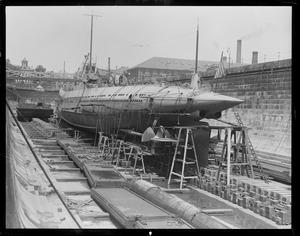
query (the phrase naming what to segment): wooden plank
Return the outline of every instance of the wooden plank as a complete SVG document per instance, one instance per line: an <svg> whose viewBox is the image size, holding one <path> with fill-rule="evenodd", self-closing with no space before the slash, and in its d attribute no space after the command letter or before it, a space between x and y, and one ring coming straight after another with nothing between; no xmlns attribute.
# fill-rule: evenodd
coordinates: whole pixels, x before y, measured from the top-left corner
<svg viewBox="0 0 300 236"><path fill-rule="evenodd" d="M63 157L68 157L68 155L64 154L42 154L41 156L46 158L50 158Z"/></svg>
<svg viewBox="0 0 300 236"><path fill-rule="evenodd" d="M77 191L73 190L75 191L63 191L65 195L90 195L90 191L87 190L87 191L82 190L84 191Z"/></svg>
<svg viewBox="0 0 300 236"><path fill-rule="evenodd" d="M67 160L65 161L59 161L51 160L47 160L46 163L49 164L54 164L52 165L57 164L72 164L75 162Z"/></svg>
<svg viewBox="0 0 300 236"><path fill-rule="evenodd" d="M51 168L51 171L64 171L66 172L71 171L69 172L76 171L80 171L80 168Z"/></svg>
<svg viewBox="0 0 300 236"><path fill-rule="evenodd" d="M206 214L213 215L233 215L234 213L235 212L231 209L201 209L201 213L202 212Z"/></svg>
<svg viewBox="0 0 300 236"><path fill-rule="evenodd" d="M86 177L82 177L80 178L57 178L56 181L59 182L71 182L84 181L88 179Z"/></svg>

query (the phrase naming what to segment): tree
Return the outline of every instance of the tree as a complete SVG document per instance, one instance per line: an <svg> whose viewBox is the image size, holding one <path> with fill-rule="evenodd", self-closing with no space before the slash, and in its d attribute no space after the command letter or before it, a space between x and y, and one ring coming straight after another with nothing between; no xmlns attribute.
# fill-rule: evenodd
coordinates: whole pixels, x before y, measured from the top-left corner
<svg viewBox="0 0 300 236"><path fill-rule="evenodd" d="M45 69L42 65L38 65L35 70L37 72L45 72L46 71L46 67Z"/></svg>
<svg viewBox="0 0 300 236"><path fill-rule="evenodd" d="M19 66L12 65L9 59L6 59L6 67L12 70L20 70L21 67Z"/></svg>

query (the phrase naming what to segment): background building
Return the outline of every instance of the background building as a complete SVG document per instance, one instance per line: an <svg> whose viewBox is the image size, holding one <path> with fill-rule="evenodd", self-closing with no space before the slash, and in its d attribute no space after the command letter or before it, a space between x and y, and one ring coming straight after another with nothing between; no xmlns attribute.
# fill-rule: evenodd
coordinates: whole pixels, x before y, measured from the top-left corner
<svg viewBox="0 0 300 236"><path fill-rule="evenodd" d="M32 72L35 70L31 68L28 66L28 62L25 57L21 62L21 66L20 70L22 71L21 76L25 76L25 78L28 74L28 72Z"/></svg>
<svg viewBox="0 0 300 236"><path fill-rule="evenodd" d="M187 75L193 73L195 69L195 60L182 59L159 57L153 57L127 70L130 74L130 78L132 78L135 82L140 83L158 83L162 81L171 81L184 79ZM208 70L217 68L220 62L214 61L206 61L200 60L202 61L198 61L198 65L197 72L203 72ZM225 56L223 59L224 60L225 68L229 66ZM239 63L231 63L230 66L232 67L239 66Z"/></svg>

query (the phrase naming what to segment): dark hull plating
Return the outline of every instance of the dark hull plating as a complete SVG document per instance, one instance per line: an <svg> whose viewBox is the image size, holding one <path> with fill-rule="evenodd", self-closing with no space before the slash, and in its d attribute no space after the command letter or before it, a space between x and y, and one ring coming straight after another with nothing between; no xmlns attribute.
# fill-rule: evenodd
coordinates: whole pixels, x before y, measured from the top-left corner
<svg viewBox="0 0 300 236"><path fill-rule="evenodd" d="M115 134L119 129L123 129L134 130L141 133L145 131L147 127L152 126L155 119L155 115L151 115L147 112L135 111L111 111L110 113L102 114L83 112L78 112L61 109L59 115L64 121L73 126L79 129L84 130L91 132L99 132L101 131L107 134ZM166 126L187 125L193 125L198 124L192 118L183 116L169 115L170 116L165 116L158 119L158 124Z"/></svg>
<svg viewBox="0 0 300 236"><path fill-rule="evenodd" d="M38 118L43 120L47 120L53 113L53 109L49 108L25 108L17 107L17 116L18 120L25 120L25 119L29 121L33 118Z"/></svg>

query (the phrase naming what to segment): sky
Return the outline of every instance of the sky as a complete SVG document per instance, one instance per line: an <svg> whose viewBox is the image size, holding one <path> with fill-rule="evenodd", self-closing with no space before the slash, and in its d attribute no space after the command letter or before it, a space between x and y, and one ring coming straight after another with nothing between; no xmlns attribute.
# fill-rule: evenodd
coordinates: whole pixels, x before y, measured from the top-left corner
<svg viewBox="0 0 300 236"><path fill-rule="evenodd" d="M91 14L95 15L93 22L93 60L99 68L108 69L108 57L110 57L110 68L114 69L123 66L132 67L153 57L165 57L194 60L196 53L196 42L197 22L199 22L199 39L198 60L220 61L221 53L228 58L230 53L231 61L236 62L237 39L242 39L242 62L251 64L253 50L258 52L258 62L270 61L291 58L292 22L292 7L243 7L175 6L64 6L31 7L6 7L6 56L13 65L20 65L23 58L27 58L29 66L36 68L37 65L41 65L49 71L62 72L65 64L65 71L69 73L75 73L84 61L84 56L90 52L91 26Z"/></svg>

